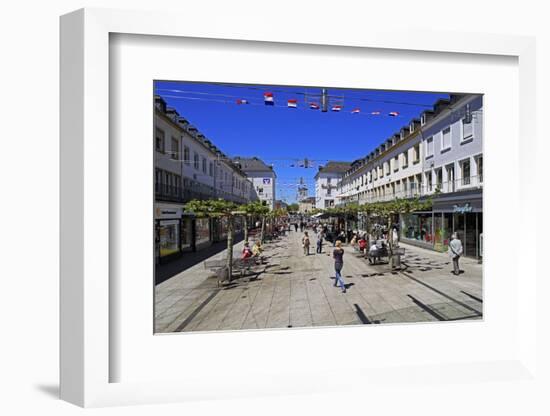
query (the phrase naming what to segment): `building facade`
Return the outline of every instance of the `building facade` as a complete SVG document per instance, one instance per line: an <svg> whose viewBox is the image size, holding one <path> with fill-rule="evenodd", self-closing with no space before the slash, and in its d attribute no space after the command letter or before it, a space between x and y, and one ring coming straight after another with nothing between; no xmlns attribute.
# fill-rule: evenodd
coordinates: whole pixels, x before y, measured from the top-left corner
<svg viewBox="0 0 550 416"><path fill-rule="evenodd" d="M276 194L276 175L272 166L269 166L260 159L256 157L249 158L235 157L233 160L234 164L241 170L252 183L255 196L272 210L275 208Z"/></svg>
<svg viewBox="0 0 550 416"><path fill-rule="evenodd" d="M400 237L405 241L442 251L446 250L451 232L458 232L465 247L465 256L481 257L482 236L483 140L483 99L481 95L467 94L463 95L451 94L448 100L438 100L432 109L423 112L418 119L414 119L366 156L353 162L338 184L338 204L378 202L392 200L396 198L432 197L433 209L427 212L404 215L399 218Z"/></svg>
<svg viewBox="0 0 550 416"><path fill-rule="evenodd" d="M330 208L336 206L337 188L338 183L346 172L350 169L351 164L347 162L330 161L324 166L320 167L314 178L315 182L315 207L323 209Z"/></svg>
<svg viewBox="0 0 550 416"><path fill-rule="evenodd" d="M246 203L257 199L252 182L240 168L195 127L177 113L175 109L169 108L161 97L157 96L155 100L154 125L155 133L155 228L157 247L157 260L167 259L189 250L195 251L227 237L227 224L225 219L215 219L197 218L184 212L184 204L193 199L211 199L220 198L240 204ZM237 220L237 230L242 226Z"/></svg>
<svg viewBox="0 0 550 416"><path fill-rule="evenodd" d="M316 208L315 201L315 197L311 196L313 197L307 197L303 199L298 202L299 207L298 212L301 214L309 214L313 211L312 210Z"/></svg>

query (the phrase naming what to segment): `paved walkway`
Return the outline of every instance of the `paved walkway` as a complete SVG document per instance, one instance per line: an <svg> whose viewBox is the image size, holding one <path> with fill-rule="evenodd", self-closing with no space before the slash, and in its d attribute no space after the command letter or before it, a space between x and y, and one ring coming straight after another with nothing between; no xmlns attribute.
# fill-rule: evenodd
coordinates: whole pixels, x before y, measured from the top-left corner
<svg viewBox="0 0 550 416"><path fill-rule="evenodd" d="M157 285L155 291L155 332L203 331L395 323L482 319L482 266L472 259L461 259L461 268L465 272L458 277L451 274L452 265L448 255L403 244L407 252L402 261L403 270L392 272L387 265L371 265L364 259L357 256L349 246L345 248L343 275L348 289L345 294L335 287L331 244L324 244L322 254L317 254L303 255L301 244L301 233L293 232L277 241L266 245L267 264L259 267L256 274L235 279L230 285L218 288L213 274L205 269L202 262ZM235 245L235 252L240 253L242 243ZM224 258L225 251L211 258Z"/></svg>

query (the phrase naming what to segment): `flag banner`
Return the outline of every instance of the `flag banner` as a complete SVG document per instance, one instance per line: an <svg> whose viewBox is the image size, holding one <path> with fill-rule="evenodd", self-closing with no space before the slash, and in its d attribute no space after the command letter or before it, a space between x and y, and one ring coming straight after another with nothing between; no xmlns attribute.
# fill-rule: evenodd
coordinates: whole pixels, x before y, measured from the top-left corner
<svg viewBox="0 0 550 416"><path fill-rule="evenodd" d="M358 108L354 109L351 111L351 114L356 114L360 113L360 109Z"/></svg>
<svg viewBox="0 0 550 416"><path fill-rule="evenodd" d="M265 105L274 105L274 98L272 93L271 92L268 92L264 93L264 101Z"/></svg>
<svg viewBox="0 0 550 416"><path fill-rule="evenodd" d="M379 111L373 111L372 110L371 115L379 115L382 113Z"/></svg>
<svg viewBox="0 0 550 416"><path fill-rule="evenodd" d="M297 100L295 99L291 99L289 100L288 100L287 104L289 108L297 108Z"/></svg>
<svg viewBox="0 0 550 416"><path fill-rule="evenodd" d="M245 99L239 99L235 102L240 105L243 104L249 104L249 101Z"/></svg>
<svg viewBox="0 0 550 416"><path fill-rule="evenodd" d="M332 106L331 110L337 112L342 111L340 110L344 107L340 105L335 105L333 106Z"/></svg>
<svg viewBox="0 0 550 416"><path fill-rule="evenodd" d="M318 110L321 107L318 104L314 103L310 103L309 106L310 109Z"/></svg>
<svg viewBox="0 0 550 416"><path fill-rule="evenodd" d="M388 115L392 117L396 117L400 114L397 112L390 112Z"/></svg>

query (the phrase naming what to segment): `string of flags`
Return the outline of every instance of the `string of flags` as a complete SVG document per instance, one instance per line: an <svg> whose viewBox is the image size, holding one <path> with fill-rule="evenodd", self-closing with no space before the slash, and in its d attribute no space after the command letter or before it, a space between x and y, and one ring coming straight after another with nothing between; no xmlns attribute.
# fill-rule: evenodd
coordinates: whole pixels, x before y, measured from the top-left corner
<svg viewBox="0 0 550 416"><path fill-rule="evenodd" d="M264 104L267 106L275 106L275 101L273 92L263 92ZM298 99L287 99L287 108L291 108L295 109L298 108ZM345 107L341 104L340 104L330 106L331 111L336 112L341 112ZM314 110L318 110L322 107L316 102L308 102L307 105L310 109ZM237 99L236 102L239 105L245 104L249 104L249 101L245 99ZM378 116L382 115L382 111L372 111L366 114L374 116ZM395 111L390 111L387 115L391 117L399 117L399 112ZM361 108L353 108L350 113L353 114L361 114Z"/></svg>

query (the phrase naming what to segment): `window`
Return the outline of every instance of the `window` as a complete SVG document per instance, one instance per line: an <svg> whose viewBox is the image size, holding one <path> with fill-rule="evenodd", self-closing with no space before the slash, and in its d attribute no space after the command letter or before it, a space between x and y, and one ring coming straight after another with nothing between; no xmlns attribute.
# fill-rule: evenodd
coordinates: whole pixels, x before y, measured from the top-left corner
<svg viewBox="0 0 550 416"><path fill-rule="evenodd" d="M196 153L194 153L194 168L197 170L199 170L199 155Z"/></svg>
<svg viewBox="0 0 550 416"><path fill-rule="evenodd" d="M175 160L179 159L179 144L177 139L173 137L172 136L171 143L171 158Z"/></svg>
<svg viewBox="0 0 550 416"><path fill-rule="evenodd" d="M477 159L477 168L478 178L478 182L481 183L483 182L483 156L478 156Z"/></svg>
<svg viewBox="0 0 550 416"><path fill-rule="evenodd" d="M431 137L426 140L426 158L433 156L434 152L434 148L433 137Z"/></svg>
<svg viewBox="0 0 550 416"><path fill-rule="evenodd" d="M462 161L460 164L461 168L462 180L462 185L469 185L470 183L470 160L469 159Z"/></svg>
<svg viewBox="0 0 550 416"><path fill-rule="evenodd" d="M420 144L416 144L413 148L413 163L415 164L419 162L420 160Z"/></svg>
<svg viewBox="0 0 550 416"><path fill-rule="evenodd" d="M403 159L402 168L406 168L408 165L408 151L405 151L402 155L402 161Z"/></svg>
<svg viewBox="0 0 550 416"><path fill-rule="evenodd" d="M185 146L184 147L184 152L183 157L184 161L188 166L190 163L190 151L189 147Z"/></svg>
<svg viewBox="0 0 550 416"><path fill-rule="evenodd" d="M426 173L426 181L427 191L431 191L432 189L432 183L433 185L432 178L432 172L431 170Z"/></svg>
<svg viewBox="0 0 550 416"><path fill-rule="evenodd" d="M156 128L156 136L155 145L156 151L163 153L164 153L165 149L164 142L165 138L165 134L163 130Z"/></svg>
<svg viewBox="0 0 550 416"><path fill-rule="evenodd" d="M442 131L442 151L444 151L450 148L451 148L451 128L449 127Z"/></svg>
<svg viewBox="0 0 550 416"><path fill-rule="evenodd" d="M210 162L209 165L209 176L211 176L212 178L213 174L213 162Z"/></svg>
<svg viewBox="0 0 550 416"><path fill-rule="evenodd" d="M467 119L463 117L462 122L462 141L464 141L473 138L473 124L471 120L467 124Z"/></svg>
<svg viewBox="0 0 550 416"><path fill-rule="evenodd" d="M399 170L399 167L398 156L395 156L393 159L393 168L394 172Z"/></svg>
<svg viewBox="0 0 550 416"><path fill-rule="evenodd" d="M327 196L331 196L331 188L328 188L326 194Z"/></svg>
<svg viewBox="0 0 550 416"><path fill-rule="evenodd" d="M206 175L207 169L207 161L205 157L203 157L202 160L202 169L203 173L205 173Z"/></svg>
<svg viewBox="0 0 550 416"><path fill-rule="evenodd" d="M330 185L331 183L331 179L333 178L329 177L327 179L327 184Z"/></svg>
<svg viewBox="0 0 550 416"><path fill-rule="evenodd" d="M442 188L443 179L442 172L442 168L439 168L435 170L436 176L436 189L437 189L441 190Z"/></svg>

